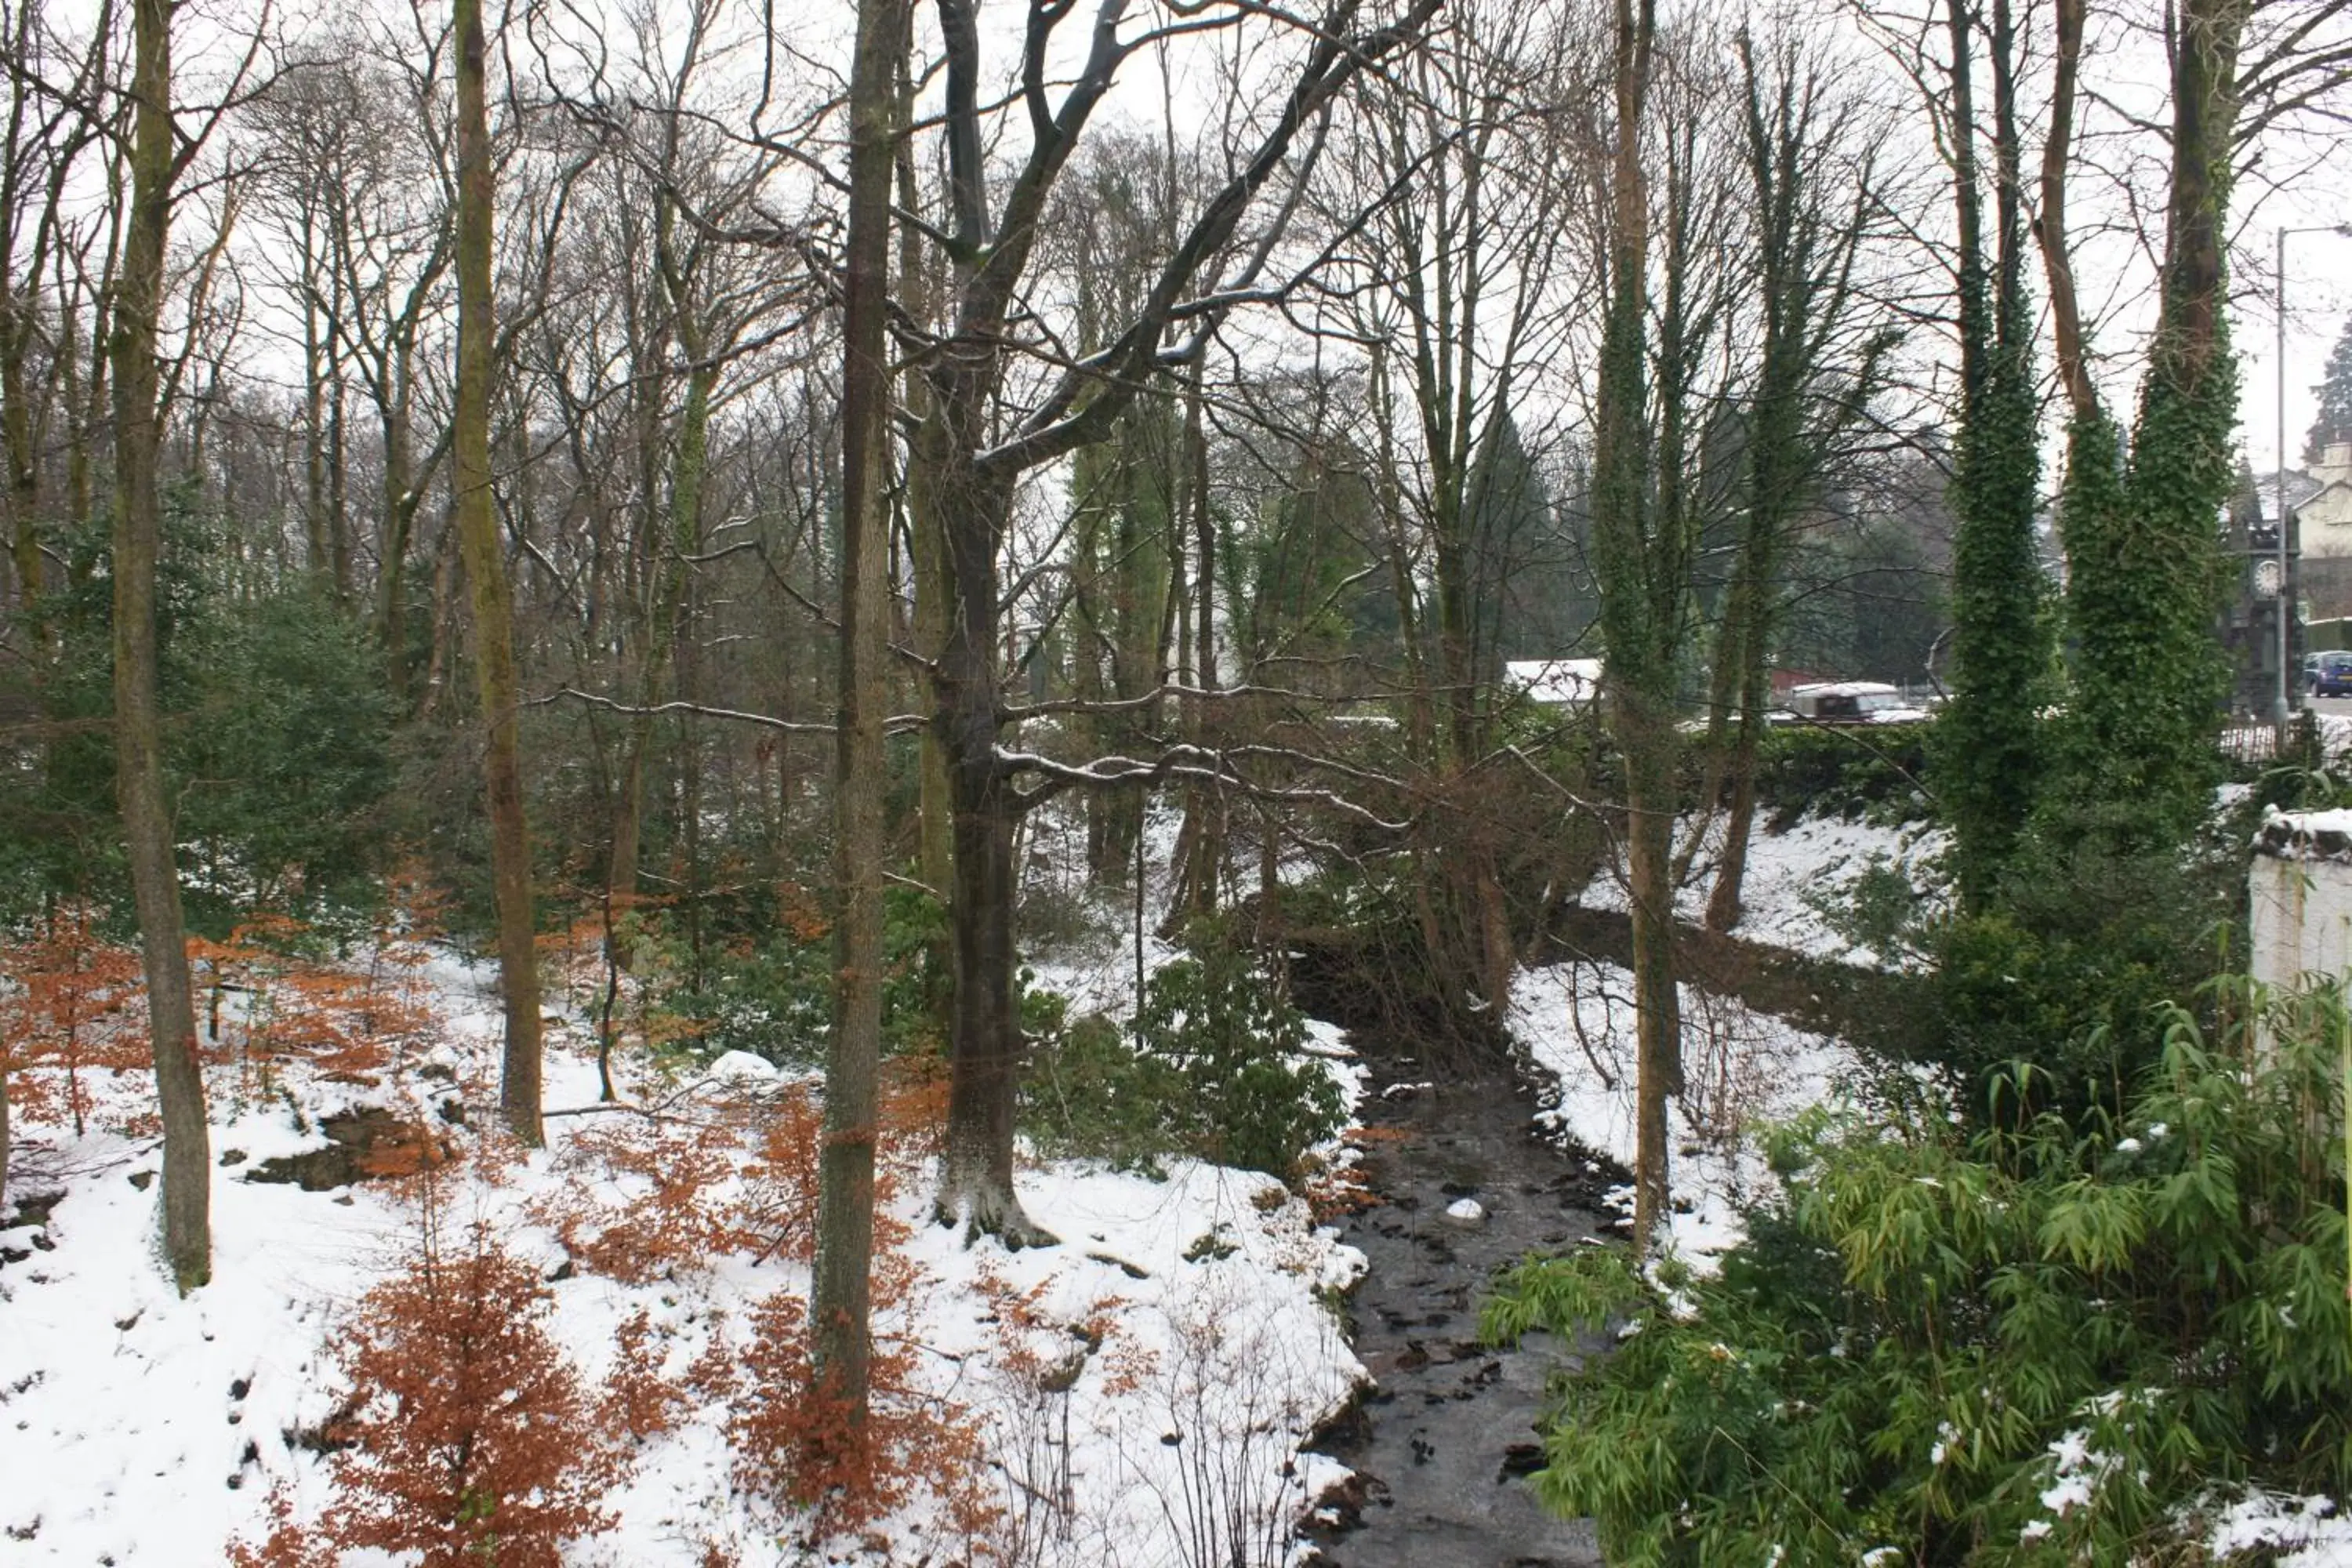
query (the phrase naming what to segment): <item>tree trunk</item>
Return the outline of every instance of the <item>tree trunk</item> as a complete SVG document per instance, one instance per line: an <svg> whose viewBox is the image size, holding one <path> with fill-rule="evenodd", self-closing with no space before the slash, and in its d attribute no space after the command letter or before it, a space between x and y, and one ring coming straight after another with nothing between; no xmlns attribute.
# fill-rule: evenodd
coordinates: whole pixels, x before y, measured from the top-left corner
<svg viewBox="0 0 2352 1568"><path fill-rule="evenodd" d="M382 488L383 520L378 575L378 626L387 664L389 689L404 707L408 689L405 566L415 508L410 500L412 434L404 372L394 372L403 384L380 411L383 473Z"/></svg>
<svg viewBox="0 0 2352 1568"><path fill-rule="evenodd" d="M1198 371L1188 380L1183 436L1186 505L1192 535L1193 583L1191 627L1179 626L1179 637L1190 643L1181 663L1191 666L1192 686L1206 694L1219 686L1214 631L1216 544L1202 392ZM1172 877L1167 928L1179 929L1186 919L1213 915L1216 910L1226 851L1226 800L1221 789L1194 783L1186 785L1184 816ZM1196 745L1212 744L1213 703L1205 698L1188 696L1180 704L1186 738ZM1171 553L1181 559L1183 551L1171 544Z"/></svg>
<svg viewBox="0 0 2352 1568"><path fill-rule="evenodd" d="M1709 931L1727 932L1738 925L1742 914L1741 896L1757 798L1756 775L1759 744L1763 725L1761 699L1744 693L1726 765L1731 791L1720 860L1704 921ZM1760 664L1747 684L1751 689L1766 683Z"/></svg>
<svg viewBox="0 0 2352 1568"><path fill-rule="evenodd" d="M207 1283L210 1270L208 1127L174 858L172 816L163 777L155 589L160 529L157 326L163 287L173 159L168 0L137 0L134 10L135 48L131 208L113 328L116 482L113 552L114 701L119 793L142 950L150 1027L164 1131L163 1199L164 1255L182 1294Z"/></svg>
<svg viewBox="0 0 2352 1568"><path fill-rule="evenodd" d="M905 33L904 0L861 0L850 102L851 137L842 419L845 496L835 810L836 967L833 1028L826 1063L824 1142L820 1159L817 1252L811 1298L814 1379L821 1399L845 1406L854 1426L862 1427L867 1411L877 1128L883 1016L886 721L890 595L887 449L890 376L886 332L890 187L897 128L896 56Z"/></svg>
<svg viewBox="0 0 2352 1568"><path fill-rule="evenodd" d="M932 489L947 548L951 614L938 668L939 727L950 787L952 829L950 921L954 984L949 1035L952 1076L938 1212L943 1222L998 1236L1008 1247L1049 1244L1055 1239L1027 1219L1013 1189L1013 1124L1022 1046L1014 980L1014 830L1020 814L1012 779L996 754L1000 695L997 679L999 617L994 558L1011 500L1010 484L985 480L967 468L949 468L935 475Z"/></svg>
<svg viewBox="0 0 2352 1568"><path fill-rule="evenodd" d="M489 433L493 336L491 279L493 187L485 99L485 42L480 0L457 0L454 10L458 182L457 265L459 300L457 395L452 447L455 522L467 572L474 622L478 696L487 738L483 764L490 819L505 1028L500 1110L508 1127L527 1145L542 1142L541 1025L529 840L520 772L511 600L492 502Z"/></svg>
<svg viewBox="0 0 2352 1568"><path fill-rule="evenodd" d="M1658 535L1679 520L1663 500L1651 516L1646 340L1650 213L1642 136L1655 28L1654 0L1617 0L1615 8L1614 124L1610 185L1609 296L1602 345L1593 467L1593 527L1608 664L1610 712L1626 773L1628 858L1638 1023L1635 1250L1649 1252L1668 1213L1666 1100L1680 1089L1680 1023L1672 958L1675 649L1685 563Z"/></svg>

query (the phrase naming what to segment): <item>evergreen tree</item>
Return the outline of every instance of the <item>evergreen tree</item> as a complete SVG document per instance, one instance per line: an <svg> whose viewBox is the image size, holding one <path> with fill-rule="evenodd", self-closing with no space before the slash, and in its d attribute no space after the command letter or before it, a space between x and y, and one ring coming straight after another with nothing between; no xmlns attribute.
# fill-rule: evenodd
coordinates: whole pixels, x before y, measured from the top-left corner
<svg viewBox="0 0 2352 1568"><path fill-rule="evenodd" d="M2306 467L2321 460L2329 446L2352 441L2352 316L2348 317L2329 356L2322 382L2315 388L2321 399L2318 413L2307 434L2302 458Z"/></svg>
<svg viewBox="0 0 2352 1568"><path fill-rule="evenodd" d="M1564 657L1571 650L1591 610L1576 603L1570 548L1548 485L1529 456L1516 420L1506 415L1494 424L1471 477L1468 502L1475 661L1486 679L1496 677L1502 660Z"/></svg>

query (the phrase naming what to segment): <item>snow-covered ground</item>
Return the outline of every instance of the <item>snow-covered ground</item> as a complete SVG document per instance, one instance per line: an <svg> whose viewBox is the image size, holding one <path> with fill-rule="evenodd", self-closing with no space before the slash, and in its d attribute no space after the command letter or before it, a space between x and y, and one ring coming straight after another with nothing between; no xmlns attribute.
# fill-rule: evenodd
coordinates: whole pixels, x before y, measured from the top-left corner
<svg viewBox="0 0 2352 1568"><path fill-rule="evenodd" d="M1871 966L1902 964L1906 955L1879 952L1841 932L1831 913L1850 897L1858 880L1879 866L1899 874L1917 888L1931 910L1941 903L1942 883L1935 867L1947 847L1948 835L1938 827L1885 826L1864 819L1806 816L1781 833L1769 832L1760 816L1749 844L1742 885L1742 920L1733 934L1811 956ZM1714 883L1726 820L1719 816L1706 823L1686 816L1677 826L1677 846L1704 826L1706 837L1676 895L1677 915L1693 923L1702 920ZM1605 867L1583 891L1584 907L1624 911L1630 907L1622 867Z"/></svg>
<svg viewBox="0 0 2352 1568"><path fill-rule="evenodd" d="M484 971L436 952L415 985L433 1021L368 1084L279 1058L263 1081L248 1061L212 1067L214 1281L184 1300L168 1285L156 1256L158 1148L117 1131L25 1128L10 1197L61 1191L46 1227L1 1233L0 1320L0 1562L179 1565L223 1562L232 1539L259 1540L274 1489L310 1519L330 1501L328 1461L303 1445L346 1397L328 1345L366 1290L399 1269L416 1244L417 1209L400 1184L377 1181L320 1194L242 1179L265 1159L321 1147L320 1118L359 1102L394 1106L443 1132L457 1156L440 1191L451 1215L483 1219L548 1279L553 1334L590 1381L607 1375L619 1325L644 1311L662 1371L677 1377L777 1289L806 1292L806 1264L738 1252L636 1284L568 1258L554 1227L602 1197L643 1194L646 1175L598 1162L598 1139L640 1119L622 1114L551 1117L549 1149L510 1161L436 1112L460 1097L484 1123L499 1023ZM1181 1564L1233 1514L1255 1519L1270 1562L1289 1552L1289 1520L1339 1472L1297 1447L1363 1376L1324 1301L1362 1265L1271 1178L1174 1160L1163 1183L1072 1163L1025 1167L1017 1183L1026 1210L1064 1245L1012 1254L927 1222L924 1173L913 1167L890 1203L911 1285L882 1330L912 1347L909 1394L977 1436L991 1462L976 1474L982 1494L1003 1506L1025 1563ZM566 1552L577 1564L699 1564L711 1546L749 1565L805 1562L789 1518L738 1494L723 1403L693 1396L675 1427L645 1442L627 1482L606 1500L618 1528ZM745 1058L694 1084L631 1080L631 1097L658 1097L683 1125L760 1127L763 1108L809 1089ZM555 1030L546 1067L551 1110L593 1104L595 1069L576 1032ZM941 1561L949 1521L919 1503L884 1524L897 1561ZM150 1080L135 1072L99 1084L101 1100L143 1104Z"/></svg>
<svg viewBox="0 0 2352 1568"><path fill-rule="evenodd" d="M1685 984L1678 990L1684 1017L1686 1093L1670 1103L1674 1249L1702 1268L1744 1236L1741 1210L1769 1195L1773 1178L1753 1134L1812 1106L1853 1103L1885 1069L1850 1045ZM1908 954L1877 952L1840 931L1835 915L1865 876L1893 873L1931 909L1944 897L1937 866L1947 837L1940 829L1890 826L1863 819L1807 816L1779 834L1756 825L1742 884L1743 917L1734 934L1808 956L1865 965L1906 963ZM1635 1013L1632 973L1613 963L1573 961L1519 973L1507 1023L1512 1037L1538 1079L1549 1129L1630 1169L1635 1159ZM1675 900L1678 918L1700 921L1712 889L1725 823L1718 817L1678 823L1677 844L1696 831L1706 835ZM1585 907L1624 911L1630 905L1622 866L1604 868L1581 895Z"/></svg>

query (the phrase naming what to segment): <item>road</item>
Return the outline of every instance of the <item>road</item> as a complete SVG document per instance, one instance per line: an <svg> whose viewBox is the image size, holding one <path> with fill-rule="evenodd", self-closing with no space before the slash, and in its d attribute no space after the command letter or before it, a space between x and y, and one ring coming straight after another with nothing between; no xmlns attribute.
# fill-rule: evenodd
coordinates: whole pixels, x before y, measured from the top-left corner
<svg viewBox="0 0 2352 1568"><path fill-rule="evenodd" d="M2326 698L2306 696L2305 702L2315 711L2325 716L2352 718L2352 698Z"/></svg>

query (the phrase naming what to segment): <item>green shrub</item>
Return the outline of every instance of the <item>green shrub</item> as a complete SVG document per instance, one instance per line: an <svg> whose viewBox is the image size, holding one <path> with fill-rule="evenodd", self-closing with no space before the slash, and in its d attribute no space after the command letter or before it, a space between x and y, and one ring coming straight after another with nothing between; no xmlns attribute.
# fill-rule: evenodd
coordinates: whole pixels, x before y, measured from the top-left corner
<svg viewBox="0 0 2352 1568"><path fill-rule="evenodd" d="M2020 1059L2042 1069L2061 1103L2118 1105L2124 1089L2153 1063L2162 1044L2165 1007L2187 1004L2219 967L2236 919L2242 854L2156 849L2118 853L2107 834L2062 834L2044 822L2022 842L1984 912L1949 921L1935 943L1942 1036L1936 1056L1974 1083Z"/></svg>
<svg viewBox="0 0 2352 1568"><path fill-rule="evenodd" d="M1484 1315L1492 1337L1618 1325L1620 1348L1566 1382L1535 1487L1550 1508L1596 1518L1610 1562L1625 1565L1875 1561L1973 1565L2191 1561L2198 1512L2242 1487L2352 1495L2352 1324L2347 1315L2342 1001L2332 994L2273 1001L2259 1050L2242 993L2217 999L2229 1029L2216 1047L2185 1009L2168 1011L2162 1055L2119 1119L2036 1117L2019 1131L1960 1131L1940 1116L1894 1126L1817 1114L1783 1131L1773 1152L1788 1190L1713 1279L1681 1279L1672 1300L1612 1251L1528 1262L1507 1279Z"/></svg>
<svg viewBox="0 0 2352 1568"><path fill-rule="evenodd" d="M257 585L225 542L223 524L179 491L167 498L158 584L158 655L165 765L191 927L218 934L257 908L328 913L337 902L373 903L382 836L381 805L394 781L389 749L392 712L378 659L365 633L311 584ZM38 717L0 738L0 920L20 917L58 896L77 896L129 907L117 818L112 732L110 538L103 521L50 531L67 573L43 604L55 654L35 683L23 668L0 670L0 703Z"/></svg>
<svg viewBox="0 0 2352 1568"><path fill-rule="evenodd" d="M1926 820L1933 816L1933 803L1922 788L1935 723L1928 722L1844 727L1780 723L1768 729L1759 745L1757 779L1758 801L1775 826L1786 826L1808 813L1842 817L1865 813L1897 824Z"/></svg>
<svg viewBox="0 0 2352 1568"><path fill-rule="evenodd" d="M1253 954L1195 928L1191 954L1165 964L1148 983L1136 1029L1139 1051L1175 1068L1184 1085L1177 1124L1197 1150L1210 1159L1289 1179L1309 1147L1336 1134L1344 1121L1344 1097L1321 1063L1301 1057L1307 1037L1305 1019Z"/></svg>
<svg viewBox="0 0 2352 1568"><path fill-rule="evenodd" d="M1182 1075L1173 1065L1137 1051L1112 1020L1097 1013L1069 1019L1066 998L1050 990L1029 988L1023 993L1023 1028L1031 1050L1022 1086L1020 1125L1039 1152L1049 1156L1101 1159L1118 1168L1159 1175L1160 1159L1185 1149L1182 1110L1189 1091Z"/></svg>
<svg viewBox="0 0 2352 1568"><path fill-rule="evenodd" d="M1850 943L1869 948L1885 964L1919 952L1934 941L1929 901L1915 881L1910 867L1882 851L1872 851L1864 868L1843 885L1832 889L1807 889L1801 899L1822 917L1825 925Z"/></svg>
<svg viewBox="0 0 2352 1568"><path fill-rule="evenodd" d="M1067 1020L1066 1000L1050 992L1027 991L1024 999L1024 1027L1033 1045L1023 1096L1023 1128L1045 1152L1105 1159L1126 1167L1152 1170L1160 1157L1176 1152L1291 1179L1309 1148L1337 1134L1345 1119L1344 1097L1322 1064L1301 1055L1307 1037L1305 1020L1252 955L1196 927L1191 953L1165 964L1148 983L1132 1044L1121 1038L1116 1025L1097 1016Z"/></svg>
<svg viewBox="0 0 2352 1568"><path fill-rule="evenodd" d="M677 910L636 910L635 968L647 983L650 1006L674 1020L666 1030L694 1060L706 1061L730 1050L743 1050L784 1066L805 1067L821 1060L832 1019L835 963L832 926L812 909L772 902L761 915L761 935L718 933L721 945L707 947L698 974ZM919 889L892 886L885 893L884 1043L891 1053L941 1048L946 973L940 959L945 921L938 900Z"/></svg>

